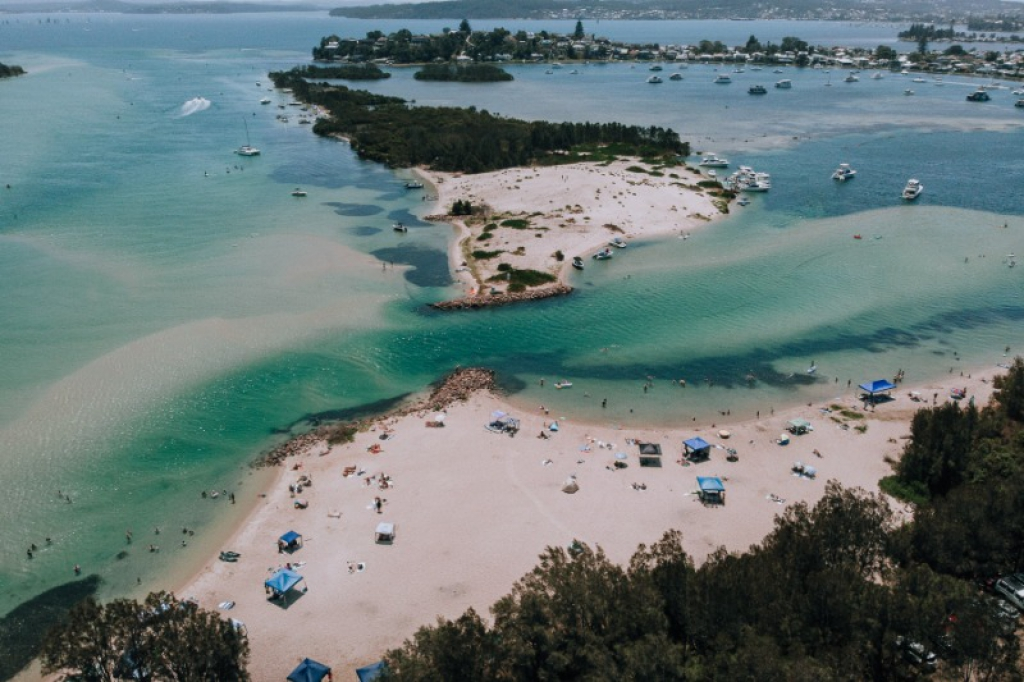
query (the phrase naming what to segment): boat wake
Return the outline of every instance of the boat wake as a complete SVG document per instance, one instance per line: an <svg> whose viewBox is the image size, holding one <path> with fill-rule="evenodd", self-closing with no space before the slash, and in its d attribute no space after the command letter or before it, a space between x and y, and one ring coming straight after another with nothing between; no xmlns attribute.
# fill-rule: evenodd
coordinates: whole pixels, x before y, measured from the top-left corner
<svg viewBox="0 0 1024 682"><path fill-rule="evenodd" d="M181 107L179 112L179 116L184 117L206 110L212 105L211 101L202 97L195 97L185 102Z"/></svg>

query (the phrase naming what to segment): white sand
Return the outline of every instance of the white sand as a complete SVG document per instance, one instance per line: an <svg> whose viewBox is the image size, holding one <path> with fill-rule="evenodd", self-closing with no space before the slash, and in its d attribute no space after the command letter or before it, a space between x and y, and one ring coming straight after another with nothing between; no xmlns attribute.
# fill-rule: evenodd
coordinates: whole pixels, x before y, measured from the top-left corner
<svg viewBox="0 0 1024 682"><path fill-rule="evenodd" d="M842 428L816 405L778 412L761 420L696 429L622 431L567 421L545 441L536 437L550 416L517 413L523 427L516 438L490 433L484 427L494 410L510 408L500 399L484 392L448 410L445 428L426 428L428 414L391 421L394 439L379 441L380 430L358 434L355 443L334 447L326 457L313 452L291 460L254 514L225 547L243 553L237 564L212 561L178 596L195 595L206 609L230 599L237 605L225 614L246 622L252 647L251 670L255 679L281 679L305 655L330 664L340 676L375 660L438 616L455 617L471 606L486 617L489 607L534 565L546 545L565 545L575 539L602 546L614 562L625 562L640 543L655 542L667 529L681 529L686 550L700 563L718 545L739 552L762 539L784 507L767 498L774 493L789 503L818 500L829 478L873 491L890 469L884 459L900 454L913 412L923 405L909 401L910 387L899 387L893 401L866 415L867 433ZM306 562L299 570L310 588L286 609L266 599L262 581L288 560ZM739 462L726 462L724 449L714 449L708 463L680 465L681 440L695 435L738 450ZM727 505L717 508L702 506L694 495L696 475L719 475L726 479ZM626 444L627 438L660 443L664 451L662 468L640 468L635 447ZM783 447L774 442L794 416L809 419L815 430ZM277 554L276 538L292 528L304 535L306 545L292 556ZM312 475L313 485L298 496L309 501L309 509L295 510L288 486L302 474ZM980 406L989 399L992 370L965 383ZM380 521L395 522L398 533L393 546L374 544L374 529ZM965 385L963 378L917 387L930 404L933 393L946 400L951 385ZM818 468L816 480L794 476L790 467L798 460ZM364 480L385 471L395 485L384 491ZM581 490L572 496L560 491L564 479L575 474ZM628 453L628 469L609 470L617 452ZM353 464L366 473L345 479L342 469ZM381 515L371 509L375 495L386 499ZM364 562L364 570L350 573L351 562ZM727 442L716 435L723 427L732 432ZM366 451L374 443L383 446L379 455Z"/></svg>
<svg viewBox="0 0 1024 682"><path fill-rule="evenodd" d="M632 158L608 164L578 163L560 166L520 168L470 175L420 171L420 175L437 189L438 212L448 212L455 200L467 200L476 206L486 206L486 216L453 221L460 234L451 249L451 260L467 295L479 289L482 282L495 273L498 264L505 261L518 269L532 269L564 276L574 256L584 257L589 265L589 257L618 235L626 240L692 232L722 214L714 199L695 184L702 179L698 172L685 166L657 169ZM485 224L510 218L529 219L529 229L498 228L490 240L477 241ZM474 250L505 251L500 257L476 261L469 256ZM661 173L660 177L628 168L637 167ZM554 255L559 250L565 255L561 262Z"/></svg>

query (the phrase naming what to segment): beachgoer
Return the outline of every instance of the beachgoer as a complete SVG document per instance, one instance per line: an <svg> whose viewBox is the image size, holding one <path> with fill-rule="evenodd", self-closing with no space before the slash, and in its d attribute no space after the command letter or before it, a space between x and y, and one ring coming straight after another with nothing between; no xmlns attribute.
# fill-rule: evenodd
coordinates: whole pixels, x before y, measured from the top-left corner
<svg viewBox="0 0 1024 682"><path fill-rule="evenodd" d="M76 563L73 570L75 575L77 576L81 574L81 569L79 565L77 564Z"/></svg>

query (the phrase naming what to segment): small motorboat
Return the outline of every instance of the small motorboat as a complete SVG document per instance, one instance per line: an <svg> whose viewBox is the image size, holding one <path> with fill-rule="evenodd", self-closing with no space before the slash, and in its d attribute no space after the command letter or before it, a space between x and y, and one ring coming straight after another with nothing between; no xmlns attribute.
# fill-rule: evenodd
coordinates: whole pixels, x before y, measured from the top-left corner
<svg viewBox="0 0 1024 682"><path fill-rule="evenodd" d="M862 235L860 234L856 234L852 236L856 240L860 240L862 239Z"/></svg>
<svg viewBox="0 0 1024 682"><path fill-rule="evenodd" d="M393 231L400 232L404 233L408 232L408 227L401 223L402 222L398 222L393 225Z"/></svg>
<svg viewBox="0 0 1024 682"><path fill-rule="evenodd" d="M421 182L411 181L404 184L405 189L423 189L425 185Z"/></svg>
<svg viewBox="0 0 1024 682"><path fill-rule="evenodd" d="M613 253L610 248L606 248L598 252L593 255L593 259L598 260L607 260L613 258Z"/></svg>
<svg viewBox="0 0 1024 682"><path fill-rule="evenodd" d="M241 555L239 553L232 551L221 551L219 557L220 561L228 562L232 563L237 562Z"/></svg>
<svg viewBox="0 0 1024 682"><path fill-rule="evenodd" d="M811 364L806 371L807 374L811 375L816 373L817 369L817 367L814 361L813 360Z"/></svg>
<svg viewBox="0 0 1024 682"><path fill-rule="evenodd" d="M294 197L306 197L308 193L300 188L296 188L290 193Z"/></svg>
<svg viewBox="0 0 1024 682"><path fill-rule="evenodd" d="M614 237L610 242L609 240L609 245L618 248L627 248L627 243L620 237Z"/></svg>
<svg viewBox="0 0 1024 682"><path fill-rule="evenodd" d="M582 258L577 256L572 259L572 267L578 270L583 270L585 266L584 267L584 262Z"/></svg>
<svg viewBox="0 0 1024 682"><path fill-rule="evenodd" d="M741 197L737 202L739 206L746 206L750 204L750 200L746 197Z"/></svg>
<svg viewBox="0 0 1024 682"><path fill-rule="evenodd" d="M915 200L923 192L924 186L916 179L910 179L904 189L901 195L904 200L911 201Z"/></svg>
<svg viewBox="0 0 1024 682"><path fill-rule="evenodd" d="M843 182L853 178L856 176L857 171L851 168L848 163L841 163L832 175L832 179Z"/></svg>
<svg viewBox="0 0 1024 682"><path fill-rule="evenodd" d="M554 384L556 389L563 389L570 388L574 385L565 379Z"/></svg>
<svg viewBox="0 0 1024 682"><path fill-rule="evenodd" d="M267 105L271 103L271 100L268 98L263 98L259 101L261 105Z"/></svg>
<svg viewBox="0 0 1024 682"><path fill-rule="evenodd" d="M767 94L767 89L762 85L752 85L748 90L748 94L755 95L762 95Z"/></svg>

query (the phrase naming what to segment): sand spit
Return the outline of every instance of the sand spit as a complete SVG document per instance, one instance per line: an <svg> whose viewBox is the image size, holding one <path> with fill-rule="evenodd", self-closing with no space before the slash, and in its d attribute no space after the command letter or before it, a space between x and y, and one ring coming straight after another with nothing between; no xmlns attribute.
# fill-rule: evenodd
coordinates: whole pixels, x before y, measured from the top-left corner
<svg viewBox="0 0 1024 682"><path fill-rule="evenodd" d="M770 532L775 515L792 503L819 500L828 479L874 491L902 450L915 409L949 399L951 388L967 388L965 399L982 405L990 398L993 371L912 387L899 385L892 401L867 409L852 397L839 404L804 405L754 418L668 429L620 429L613 425L576 422L571 412L550 415L543 407L524 413L493 392L493 372L461 369L424 399L376 420L368 420L351 442L330 446L327 451L298 447L248 520L223 548L242 554L235 564L211 559L207 567L178 594L196 597L207 609L233 601L229 614L245 623L251 639L253 679L281 679L305 655L329 663L339 675L371 662L438 616L455 617L471 606L482 614L535 564L544 547L578 540L603 547L613 561L626 562L639 543L650 543L672 528L683 531L685 549L699 562L718 547L741 552ZM302 575L309 592L293 594L287 606L268 599L262 583L273 571L288 564ZM727 505L704 507L695 493L697 476L721 476L727 489ZM710 459L695 465L682 459L682 440L699 435L711 444ZM640 466L638 443L659 443L662 449L661 466ZM278 554L277 538L291 529L303 534L304 545L292 554ZM517 434L491 432L486 426L509 412L521 423ZM809 420L812 430L781 445L789 419ZM374 532L381 521L396 524L393 543L376 543ZM798 464L816 469L814 478L794 471ZM573 495L562 491L570 476L579 487Z"/></svg>

